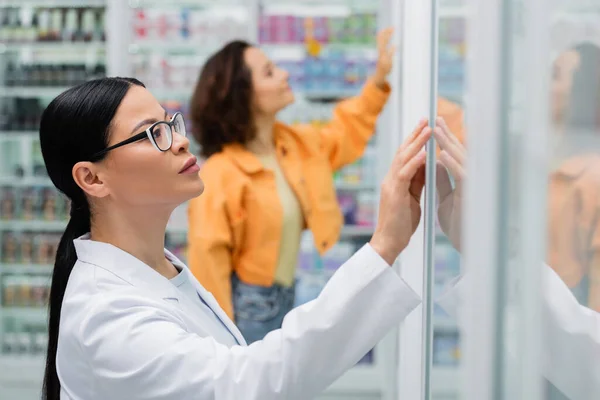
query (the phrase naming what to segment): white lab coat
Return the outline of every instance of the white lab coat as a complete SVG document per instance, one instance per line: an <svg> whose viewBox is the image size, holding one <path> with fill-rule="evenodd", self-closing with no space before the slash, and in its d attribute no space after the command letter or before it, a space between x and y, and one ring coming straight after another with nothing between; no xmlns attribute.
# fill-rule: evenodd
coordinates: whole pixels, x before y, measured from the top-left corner
<svg viewBox="0 0 600 400"><path fill-rule="evenodd" d="M543 376L560 390L571 400L590 400L600 398L600 314L584 306L580 305L567 286L551 267L542 264L542 302L542 358L541 363ZM456 318L458 310L463 304L465 286L469 284L469 275L467 274L451 284L446 292L438 298L438 304Z"/></svg>
<svg viewBox="0 0 600 400"><path fill-rule="evenodd" d="M230 400L311 399L326 388L355 363L419 304L420 299L368 244L362 248L336 272L317 299L289 312L281 329L271 333L264 339L247 347L240 333L208 292L194 279L198 293L224 324L219 329L228 330L241 345L230 346L217 342L213 337L217 333L206 328L218 325L205 323L209 315L199 315L198 310L171 282L129 254L108 244L90 241L87 235L75 241L78 259L69 280L62 307L56 365L61 385L61 400L209 399ZM178 262L172 254L165 252L167 257Z"/></svg>

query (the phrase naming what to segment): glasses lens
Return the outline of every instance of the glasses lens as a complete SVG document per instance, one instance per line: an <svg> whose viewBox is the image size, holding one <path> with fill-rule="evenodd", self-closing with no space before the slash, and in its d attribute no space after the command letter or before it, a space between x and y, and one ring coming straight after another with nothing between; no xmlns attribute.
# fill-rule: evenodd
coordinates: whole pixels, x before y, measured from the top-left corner
<svg viewBox="0 0 600 400"><path fill-rule="evenodd" d="M173 125L176 132L181 135L183 136L187 136L187 134L184 120L183 115L178 113L175 117L173 121Z"/></svg>
<svg viewBox="0 0 600 400"><path fill-rule="evenodd" d="M159 149L163 151L170 149L172 142L172 138L173 140L171 128L166 122L164 123L160 123L155 126L152 131L153 137L156 144Z"/></svg>

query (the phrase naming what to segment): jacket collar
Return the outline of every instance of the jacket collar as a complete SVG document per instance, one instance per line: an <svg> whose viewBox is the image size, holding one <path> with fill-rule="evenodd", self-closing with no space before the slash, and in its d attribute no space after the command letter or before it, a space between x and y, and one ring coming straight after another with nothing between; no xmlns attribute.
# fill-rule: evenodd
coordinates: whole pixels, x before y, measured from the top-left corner
<svg viewBox="0 0 600 400"><path fill-rule="evenodd" d="M244 171L248 174L254 174L262 171L264 167L260 160L253 153L249 151L240 144L236 143L226 145L223 150L225 154L231 158L238 166L238 167Z"/></svg>
<svg viewBox="0 0 600 400"><path fill-rule="evenodd" d="M562 177L566 179L576 179L584 173L587 169L592 168L597 168L598 165L600 165L600 157L594 154L581 154L583 155L575 156L571 157L566 160L559 166L555 172L555 175Z"/></svg>
<svg viewBox="0 0 600 400"><path fill-rule="evenodd" d="M248 174L254 174L264 170L264 166L257 156L247 149L242 145L238 143L231 143L223 147L223 152L237 164L239 168L246 172ZM278 153L286 153L288 146L288 139L285 133L289 129L286 125L279 122L276 122L274 126L274 135L275 145Z"/></svg>
<svg viewBox="0 0 600 400"><path fill-rule="evenodd" d="M136 287L142 288L164 299L175 300L179 303L183 303L182 294L169 280L135 257L128 253L110 244L91 240L89 232L74 241L77 256L80 261L91 264L106 270ZM207 304L240 344L245 344L244 338L236 327L219 305L213 296L205 289L199 283L193 276L186 265L174 255L165 249L165 257L184 272L188 274L202 300Z"/></svg>

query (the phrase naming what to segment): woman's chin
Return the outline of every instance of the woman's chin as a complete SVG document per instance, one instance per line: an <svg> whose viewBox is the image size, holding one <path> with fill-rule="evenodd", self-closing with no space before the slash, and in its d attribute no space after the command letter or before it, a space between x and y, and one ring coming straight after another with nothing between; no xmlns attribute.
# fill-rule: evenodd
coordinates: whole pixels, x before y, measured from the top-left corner
<svg viewBox="0 0 600 400"><path fill-rule="evenodd" d="M203 182L200 178L199 180L189 185L189 186L185 192L185 198L182 202L186 202L202 195L204 191L204 184Z"/></svg>

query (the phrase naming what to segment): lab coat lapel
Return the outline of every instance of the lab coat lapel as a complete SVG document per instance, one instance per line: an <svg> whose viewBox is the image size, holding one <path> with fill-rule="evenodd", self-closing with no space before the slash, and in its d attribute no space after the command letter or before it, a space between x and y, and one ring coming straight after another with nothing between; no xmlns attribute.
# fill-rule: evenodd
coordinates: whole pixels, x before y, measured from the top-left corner
<svg viewBox="0 0 600 400"><path fill-rule="evenodd" d="M193 281L197 291L202 298L210 308L214 311L217 316L223 323L235 338L239 344L244 346L247 344L243 336L239 330L219 305L218 303L212 294L202 287L202 286L194 277Z"/></svg>
<svg viewBox="0 0 600 400"><path fill-rule="evenodd" d="M212 294L205 289L201 285L191 272L189 274L190 280L193 284L198 294L221 321L240 345L246 345L245 339L239 330L222 309ZM188 270L189 273L189 268L175 256L172 253L165 249L165 253L168 259L177 265Z"/></svg>

